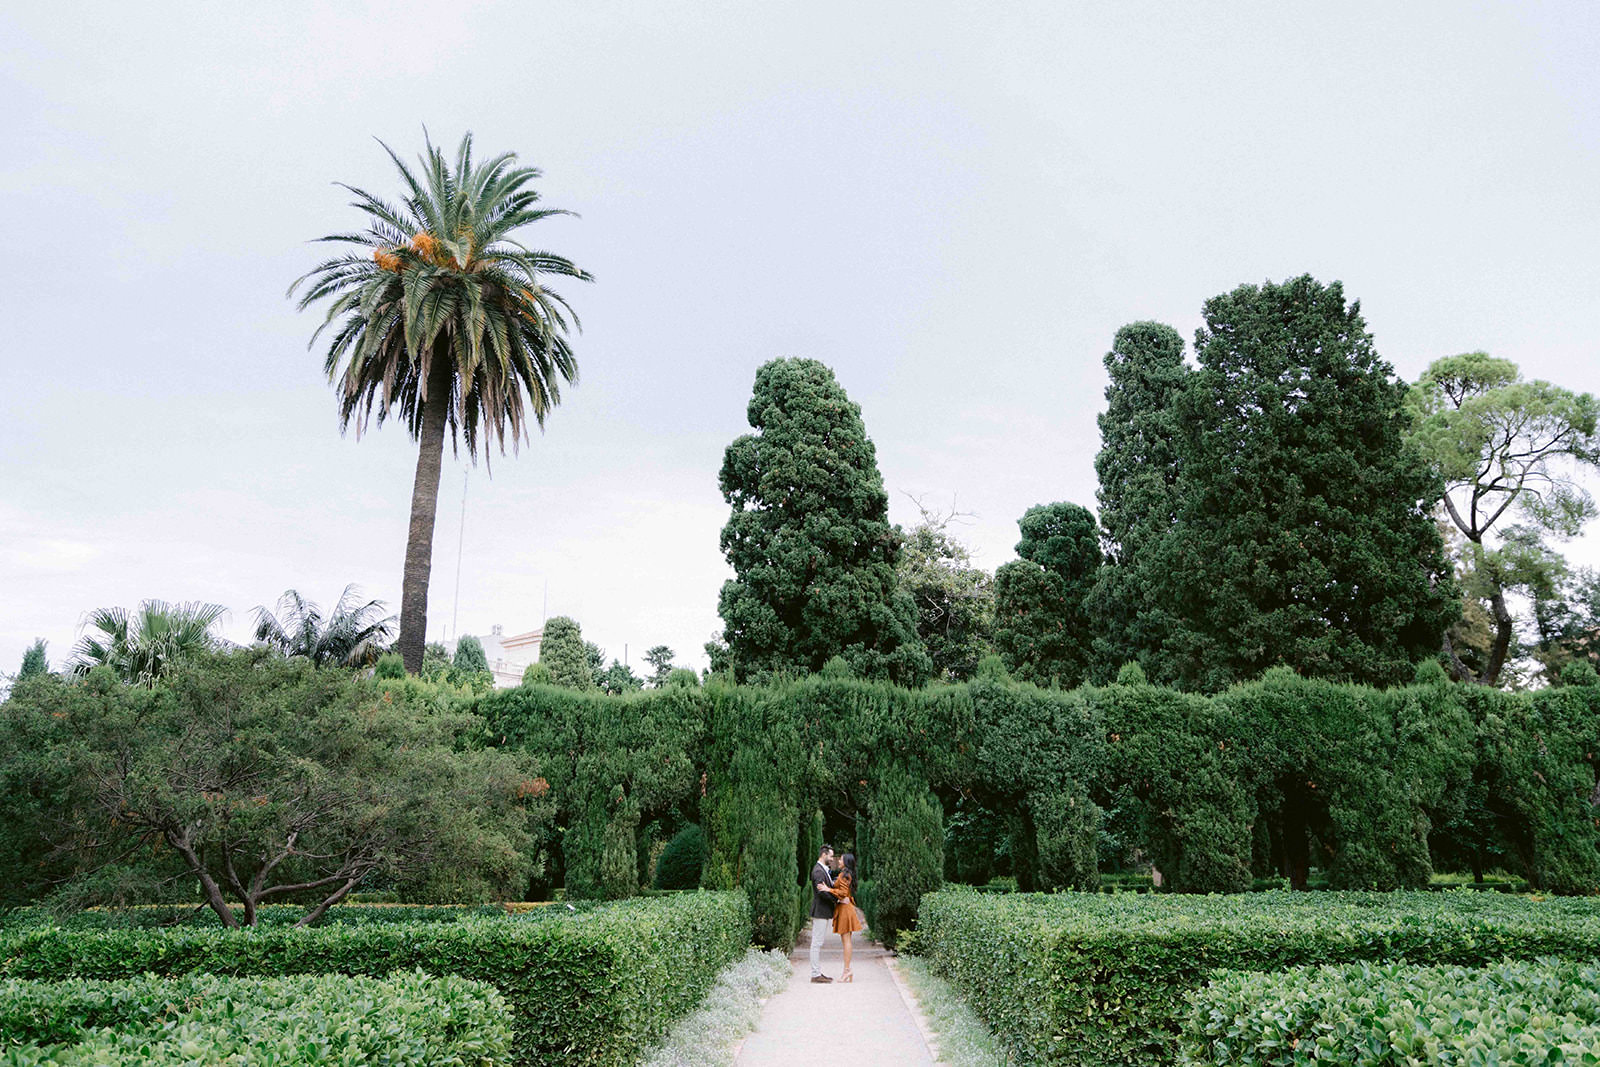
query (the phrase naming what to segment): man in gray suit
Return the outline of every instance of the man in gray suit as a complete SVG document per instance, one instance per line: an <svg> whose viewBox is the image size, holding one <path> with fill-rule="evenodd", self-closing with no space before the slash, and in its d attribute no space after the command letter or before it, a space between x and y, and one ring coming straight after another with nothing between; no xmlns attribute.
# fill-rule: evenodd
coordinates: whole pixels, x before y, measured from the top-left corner
<svg viewBox="0 0 1600 1067"><path fill-rule="evenodd" d="M810 880L813 886L813 899L810 910L812 922L810 951L811 979L812 983L829 983L834 980L822 973L820 956L823 941L829 932L836 902L834 897L826 890L833 885L833 876L830 869L833 852L831 846L823 844L811 872Z"/></svg>

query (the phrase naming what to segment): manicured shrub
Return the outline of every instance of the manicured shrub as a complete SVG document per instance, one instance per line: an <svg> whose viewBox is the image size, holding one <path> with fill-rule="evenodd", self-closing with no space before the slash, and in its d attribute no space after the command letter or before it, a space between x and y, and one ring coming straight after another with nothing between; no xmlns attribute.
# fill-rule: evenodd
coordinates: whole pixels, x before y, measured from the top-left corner
<svg viewBox="0 0 1600 1067"><path fill-rule="evenodd" d="M750 939L749 907L742 893L693 893L566 912L564 904L536 910L536 917L464 918L453 922L357 923L298 929L274 925L241 931L216 928L68 930L27 926L0 932L0 974L18 979L127 978L142 974L275 976L328 973L380 976L402 969L474 979L494 985L506 999L516 1035L512 1058L519 1064L631 1065L639 1047L696 1004L725 965L743 956Z"/></svg>
<svg viewBox="0 0 1600 1067"><path fill-rule="evenodd" d="M488 1067L510 1063L512 1033L504 998L491 985L459 978L409 973L379 979L328 974L273 978L242 978L211 975L164 978L145 976L120 980L0 981L0 1045L7 1047L7 1065L116 1064L125 1067L234 1062L268 1065L330 1062L417 1067L444 1065Z"/></svg>
<svg viewBox="0 0 1600 1067"><path fill-rule="evenodd" d="M705 834L697 824L690 824L682 829L669 840L657 861L655 880L655 888L663 890L683 890L692 889L699 885L705 858Z"/></svg>
<svg viewBox="0 0 1600 1067"><path fill-rule="evenodd" d="M1061 894L993 895L951 890L923 897L915 945L938 972L966 991L977 1011L1022 1064L1124 1064L1172 1061L1190 995L1220 969L1274 972L1297 966L1365 961L1483 966L1503 959L1547 956L1580 959L1600 958L1600 915L1587 900L1532 900L1491 893L1265 893L1222 896Z"/></svg>
<svg viewBox="0 0 1600 1067"><path fill-rule="evenodd" d="M1180 1041L1187 1064L1280 1065L1335 1063L1363 1067L1408 1067L1413 1064L1469 1064L1600 1063L1600 964L1545 959L1536 961L1510 961L1479 969L1370 963L1297 969L1276 973L1223 972L1194 995L1193 1008Z"/></svg>

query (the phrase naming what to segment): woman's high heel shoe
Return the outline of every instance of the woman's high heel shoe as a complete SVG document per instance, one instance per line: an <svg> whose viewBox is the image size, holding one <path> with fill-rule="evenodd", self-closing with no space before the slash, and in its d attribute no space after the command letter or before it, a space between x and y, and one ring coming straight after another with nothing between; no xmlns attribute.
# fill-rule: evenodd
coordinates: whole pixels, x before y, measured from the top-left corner
<svg viewBox="0 0 1600 1067"><path fill-rule="evenodd" d="M848 983L853 981L853 972L846 970L840 977L839 982L844 983Z"/></svg>

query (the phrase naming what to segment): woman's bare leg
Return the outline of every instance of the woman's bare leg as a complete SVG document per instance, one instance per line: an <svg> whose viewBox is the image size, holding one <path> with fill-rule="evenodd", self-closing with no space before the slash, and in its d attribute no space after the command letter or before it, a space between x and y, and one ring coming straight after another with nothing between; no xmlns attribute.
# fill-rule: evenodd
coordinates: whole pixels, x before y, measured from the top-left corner
<svg viewBox="0 0 1600 1067"><path fill-rule="evenodd" d="M851 973L852 950L852 944L853 934L848 932L842 935L843 949L843 970L845 974Z"/></svg>

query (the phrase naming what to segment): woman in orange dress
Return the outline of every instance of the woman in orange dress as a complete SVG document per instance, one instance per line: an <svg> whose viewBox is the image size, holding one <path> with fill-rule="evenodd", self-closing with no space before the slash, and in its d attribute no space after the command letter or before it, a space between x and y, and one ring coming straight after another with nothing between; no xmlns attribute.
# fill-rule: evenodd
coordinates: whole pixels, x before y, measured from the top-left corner
<svg viewBox="0 0 1600 1067"><path fill-rule="evenodd" d="M832 928L841 938L843 950L843 971L839 980L844 983L854 981L851 969L852 955L852 934L865 928L860 911L855 902L855 888L858 880L856 856L847 852L842 858L841 867L831 890L838 902L834 912Z"/></svg>

